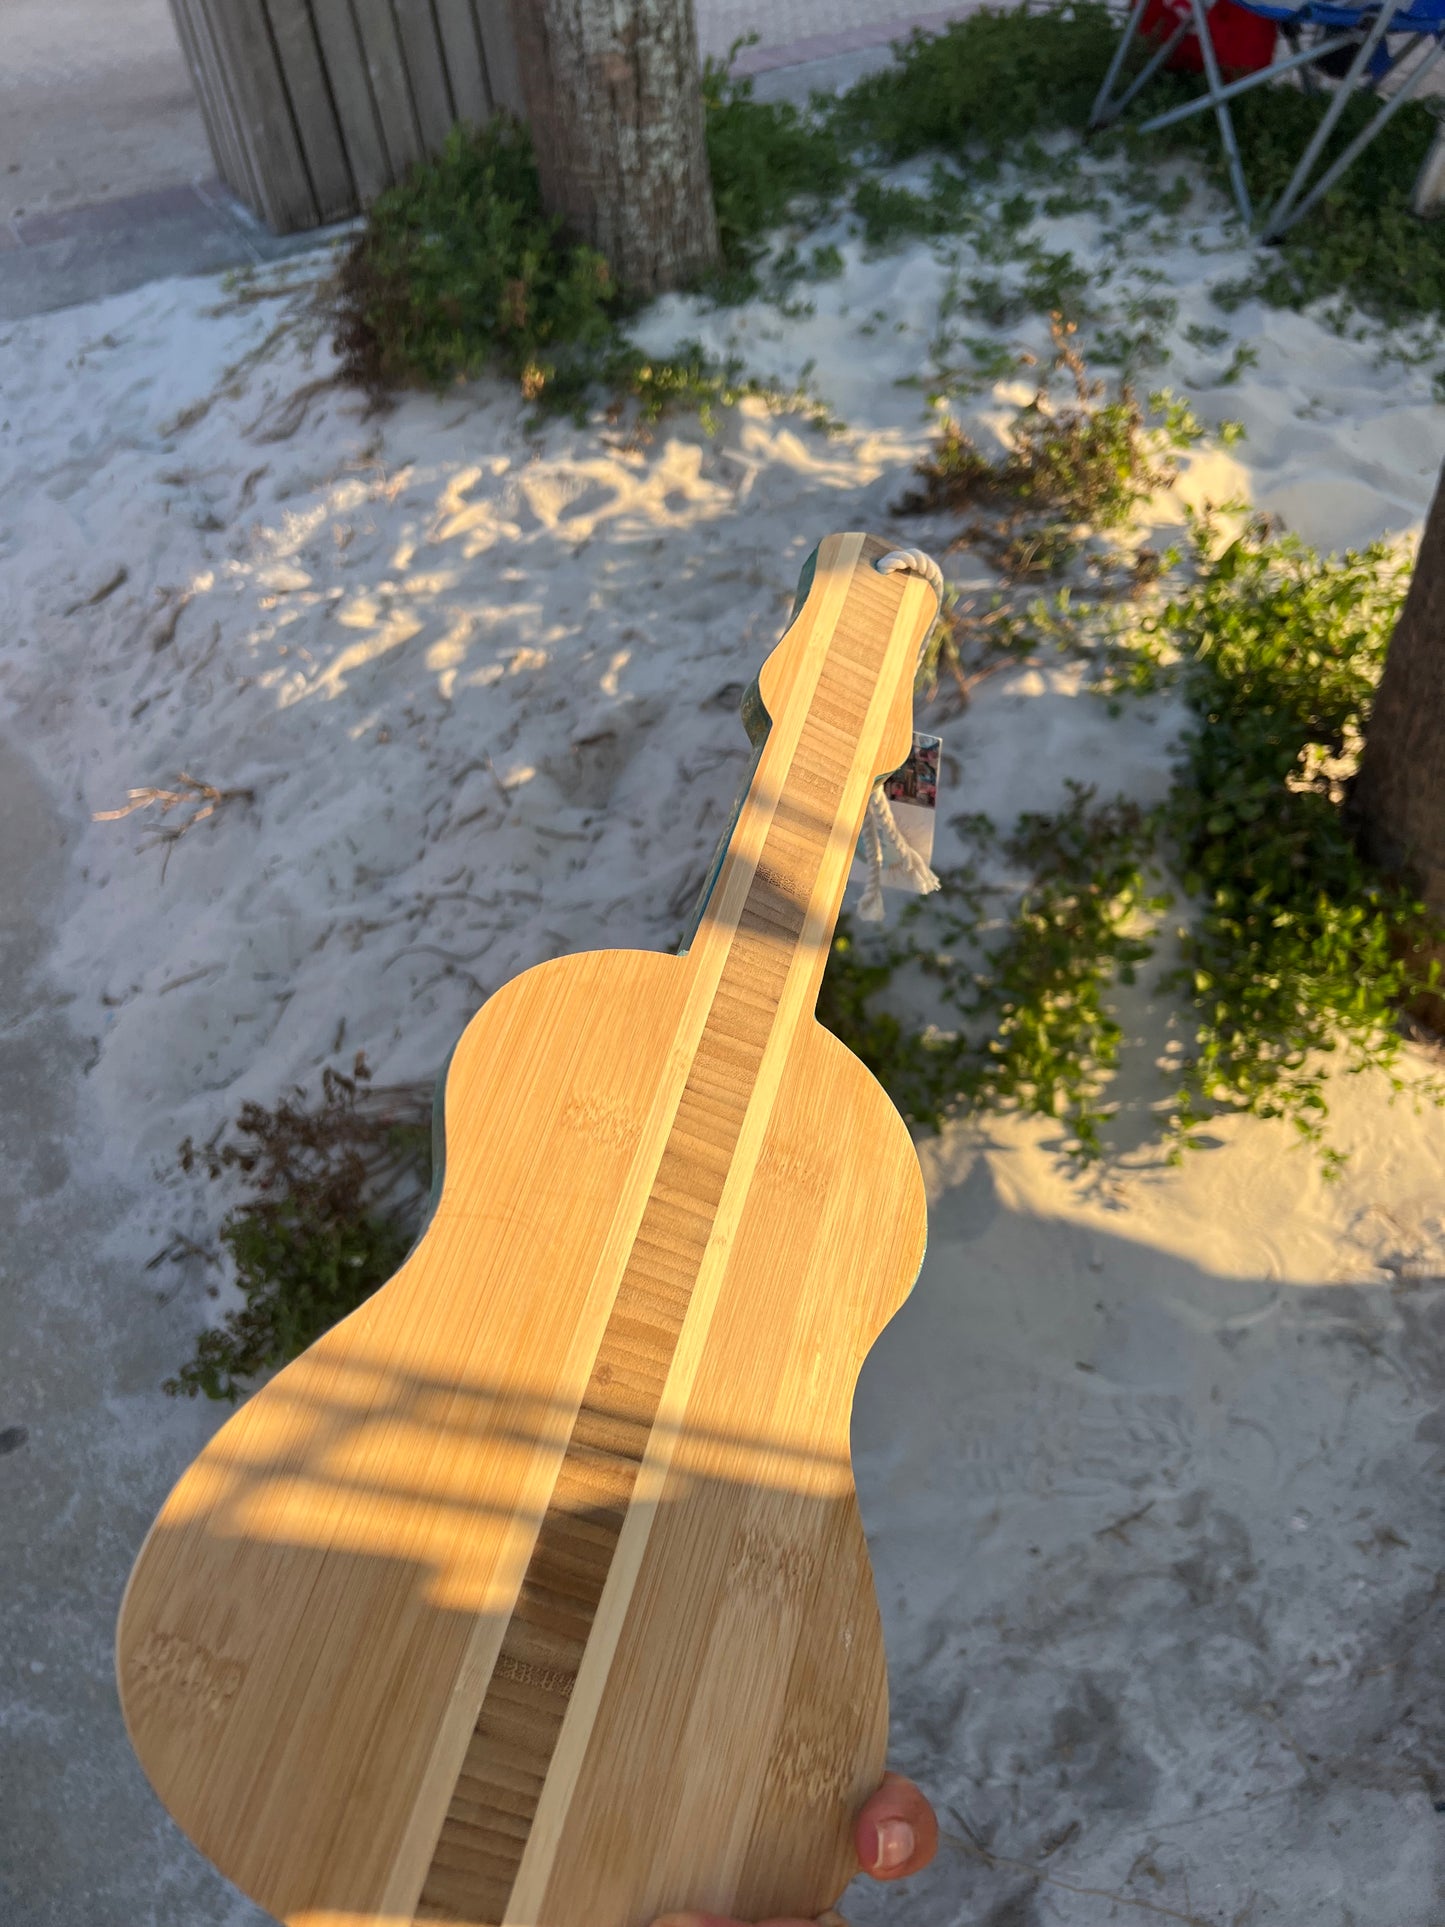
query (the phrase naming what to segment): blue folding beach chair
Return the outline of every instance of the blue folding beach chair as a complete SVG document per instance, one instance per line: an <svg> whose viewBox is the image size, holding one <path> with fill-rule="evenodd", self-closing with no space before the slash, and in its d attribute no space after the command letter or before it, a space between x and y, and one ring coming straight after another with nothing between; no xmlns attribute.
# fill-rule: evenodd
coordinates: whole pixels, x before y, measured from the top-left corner
<svg viewBox="0 0 1445 1927"><path fill-rule="evenodd" d="M1215 111L1240 214L1253 227L1253 213L1229 108L1231 99L1298 69L1307 88L1317 88L1321 72L1339 75L1338 85L1288 184L1260 226L1261 239L1273 241L1309 213L1435 69L1445 51L1445 0L1379 0L1369 5L1336 4L1334 0L1312 0L1295 7L1258 0L1233 0L1246 11L1280 26L1286 55L1225 85L1206 19L1214 0L1190 0L1173 30L1158 44L1142 70L1116 98L1114 91L1149 1L1133 0L1132 10L1092 110L1090 128L1101 128L1119 117L1191 32L1197 36L1207 90L1203 96L1142 122L1140 132L1154 131L1210 109ZM1379 110L1339 156L1311 183L1311 176L1342 113L1357 91L1381 95ZM1417 213L1429 212L1445 193L1445 137L1438 137L1417 181L1412 203ZM1393 75L1399 83L1380 93Z"/></svg>

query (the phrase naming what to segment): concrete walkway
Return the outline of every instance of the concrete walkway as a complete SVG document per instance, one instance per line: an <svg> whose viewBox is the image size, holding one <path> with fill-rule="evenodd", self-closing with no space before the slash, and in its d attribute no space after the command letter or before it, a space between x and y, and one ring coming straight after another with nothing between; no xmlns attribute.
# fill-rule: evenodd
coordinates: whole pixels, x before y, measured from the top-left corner
<svg viewBox="0 0 1445 1927"><path fill-rule="evenodd" d="M169 186L182 186L214 172L206 136L166 0L0 0L0 247L12 220Z"/></svg>
<svg viewBox="0 0 1445 1927"><path fill-rule="evenodd" d="M127 1268L106 1253L126 1198L119 1189L88 1194L79 1210L69 1170L92 1042L78 1034L44 969L58 898L68 874L75 827L17 744L0 739L0 1308L0 1859L0 1924L18 1927L261 1927L262 1919L193 1852L157 1853L166 1823L127 1745L110 1676L109 1650L123 1577L154 1511L153 1499L112 1475L134 1449L129 1401L154 1393L155 1369L146 1322L117 1318L132 1291ZM199 1445L215 1418L180 1406L166 1418Z"/></svg>

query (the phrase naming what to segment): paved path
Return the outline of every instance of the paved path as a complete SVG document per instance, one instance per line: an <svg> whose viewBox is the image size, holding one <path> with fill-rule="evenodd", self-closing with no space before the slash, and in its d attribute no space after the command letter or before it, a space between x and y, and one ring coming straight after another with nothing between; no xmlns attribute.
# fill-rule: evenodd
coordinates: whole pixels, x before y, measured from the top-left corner
<svg viewBox="0 0 1445 1927"><path fill-rule="evenodd" d="M192 181L214 173L204 129L165 0L0 0L0 247L8 224L14 219Z"/></svg>

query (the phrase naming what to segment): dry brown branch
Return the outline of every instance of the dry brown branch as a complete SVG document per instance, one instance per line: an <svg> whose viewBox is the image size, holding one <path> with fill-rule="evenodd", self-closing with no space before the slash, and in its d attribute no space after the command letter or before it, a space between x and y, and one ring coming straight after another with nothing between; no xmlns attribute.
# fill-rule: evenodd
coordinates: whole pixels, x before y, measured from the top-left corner
<svg viewBox="0 0 1445 1927"><path fill-rule="evenodd" d="M300 429L316 396L339 385L340 376L333 374L305 383L280 402L268 402L256 419L242 432L247 439L257 443L277 443L292 438Z"/></svg>
<svg viewBox="0 0 1445 1927"><path fill-rule="evenodd" d="M1110 1890L1088 1886L1067 1880L1029 1863L994 1853L970 1833L966 1838L940 1827L940 1836L952 1846L979 1859L992 1869L1020 1872L1039 1882L1057 1887L1078 1896L1104 1898L1117 1905L1181 1923L1186 1927L1218 1927L1216 1923L1192 1912L1184 1912L1156 1902Z"/></svg>
<svg viewBox="0 0 1445 1927"><path fill-rule="evenodd" d="M159 802L163 816L175 806L195 801L199 806L183 826L170 832L176 836L213 814L220 805L231 800L254 802L254 791L248 788L220 789L181 771L175 780L180 787L174 790L152 787L133 789L128 792L130 802L117 809L94 813L93 821L120 820L141 809Z"/></svg>
<svg viewBox="0 0 1445 1927"><path fill-rule="evenodd" d="M97 606L111 595L129 580L129 568L123 564L91 594L67 606L62 613L67 617L77 613L82 609Z"/></svg>
<svg viewBox="0 0 1445 1927"><path fill-rule="evenodd" d="M194 804L192 814L179 824L151 826L151 843L164 842L168 846L160 875L163 882L171 851L188 830L210 817L224 804L235 801L254 803L255 791L246 787L223 789L195 778L185 771L177 774L175 790L153 786L129 790L127 804L116 809L93 813L93 821L116 821L157 804L163 817L178 806Z"/></svg>
<svg viewBox="0 0 1445 1927"><path fill-rule="evenodd" d="M160 618L151 636L151 647L154 653L169 645L174 639L181 614L194 598L196 591L192 588L180 589L167 589L160 591Z"/></svg>

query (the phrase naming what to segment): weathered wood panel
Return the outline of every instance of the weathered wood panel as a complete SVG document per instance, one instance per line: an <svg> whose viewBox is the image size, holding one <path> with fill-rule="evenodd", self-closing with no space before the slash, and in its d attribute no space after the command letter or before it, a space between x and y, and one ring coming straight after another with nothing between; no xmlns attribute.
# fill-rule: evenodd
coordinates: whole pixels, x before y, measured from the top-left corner
<svg viewBox="0 0 1445 1927"><path fill-rule="evenodd" d="M469 0L435 0L435 13L456 119L471 125L479 125L488 118L492 110L479 31Z"/></svg>
<svg viewBox="0 0 1445 1927"><path fill-rule="evenodd" d="M525 119L525 105L516 42L506 0L472 0L486 64L488 87L494 109L502 109Z"/></svg>
<svg viewBox="0 0 1445 1927"><path fill-rule="evenodd" d="M439 149L456 120L441 47L430 0L391 0L422 143L428 153Z"/></svg>
<svg viewBox="0 0 1445 1927"><path fill-rule="evenodd" d="M311 0L312 15L330 86L331 94L359 205L367 206L392 183L393 176L373 96L364 50L349 0Z"/></svg>
<svg viewBox="0 0 1445 1927"><path fill-rule="evenodd" d="M234 121L232 105L220 83L220 75L206 22L197 15L195 0L172 0L172 11L181 47L193 82L219 175L227 182L249 179L249 164ZM256 192L254 182L250 182L252 196Z"/></svg>
<svg viewBox="0 0 1445 1927"><path fill-rule="evenodd" d="M293 0L265 0L273 44L280 64L290 115L303 153L320 222L342 220L357 210L358 197L342 138L310 6Z"/></svg>
<svg viewBox="0 0 1445 1927"><path fill-rule="evenodd" d="M413 105L404 57L390 0L352 0L393 180L398 180L425 152Z"/></svg>
<svg viewBox="0 0 1445 1927"><path fill-rule="evenodd" d="M247 151L260 202L254 209L277 233L318 226L320 217L305 160L294 124L262 0L208 0L203 9L213 35L225 85L235 106L240 134Z"/></svg>
<svg viewBox="0 0 1445 1927"><path fill-rule="evenodd" d="M438 152L455 123L480 124L499 108L522 112L520 77L506 0L171 0L177 33L193 79L218 171L236 194L277 233L309 228L357 214L419 161Z"/></svg>

